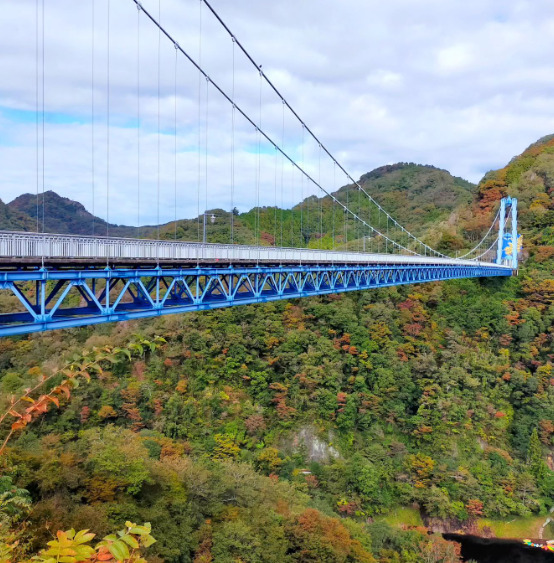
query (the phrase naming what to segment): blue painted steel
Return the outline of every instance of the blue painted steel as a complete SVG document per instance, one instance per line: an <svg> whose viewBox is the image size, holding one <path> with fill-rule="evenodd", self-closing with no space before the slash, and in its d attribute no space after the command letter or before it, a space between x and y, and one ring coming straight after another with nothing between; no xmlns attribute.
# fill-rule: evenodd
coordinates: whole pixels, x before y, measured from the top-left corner
<svg viewBox="0 0 554 563"><path fill-rule="evenodd" d="M506 206L508 202L506 198L502 198L500 203L499 224L499 230L497 246L497 251L496 264L502 264L502 247L504 239L505 226L506 218Z"/></svg>
<svg viewBox="0 0 554 563"><path fill-rule="evenodd" d="M286 299L416 283L462 278L498 276L511 276L511 267L500 268L477 263L473 265L338 265L318 266L245 267L173 269L169 268L84 270L68 269L17 270L0 272L0 290L9 290L21 304L19 311L0 315L0 336L5 336L133 319Z"/></svg>
<svg viewBox="0 0 554 563"><path fill-rule="evenodd" d="M512 224L512 266L513 270L517 270L518 266L518 262L519 240L517 226L517 204L518 202L516 198L511 199L512 206L511 210Z"/></svg>

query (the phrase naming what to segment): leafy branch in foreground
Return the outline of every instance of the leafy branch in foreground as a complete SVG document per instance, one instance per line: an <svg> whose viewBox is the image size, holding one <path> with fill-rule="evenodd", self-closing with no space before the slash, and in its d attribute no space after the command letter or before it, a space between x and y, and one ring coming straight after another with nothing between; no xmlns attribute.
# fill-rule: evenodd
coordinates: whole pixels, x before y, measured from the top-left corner
<svg viewBox="0 0 554 563"><path fill-rule="evenodd" d="M48 543L48 548L44 549L25 563L36 561L44 563L77 563L81 562L86 563L100 562L107 563L147 563L142 555L142 551L157 541L152 536L150 522L140 526L128 521L125 525L125 529L105 537L93 547L89 544L96 535L85 529L77 532L73 529L66 531L58 531L55 538ZM4 544L0 543L0 563L12 563L11 555L15 545Z"/></svg>
<svg viewBox="0 0 554 563"><path fill-rule="evenodd" d="M48 411L50 404L60 407L60 397L65 397L68 401L71 396L71 390L77 388L81 380L89 382L92 374L99 375L103 374L101 363L115 364L121 361L131 361L133 355L144 357L147 349L152 353L162 344L166 342L164 338L157 336L151 341L135 336L134 340L123 348L115 347L93 348L91 352L86 352L81 356L70 361L62 368L48 375L41 374L37 383L32 387L26 388L23 394L19 397L13 396L7 409L0 417L0 428L6 420L13 420L7 433L0 446L0 457L2 456L8 443L16 431L24 429L27 425ZM61 375L65 378L48 392L32 398L46 383Z"/></svg>
<svg viewBox="0 0 554 563"><path fill-rule="evenodd" d="M6 420L12 420L9 430L0 447L0 457L4 453L6 446L16 431L24 429L30 423L48 411L50 403L60 407L60 397L65 396L68 400L71 395L71 389L78 387L80 380L90 381L91 373L102 374L102 369L100 363L108 358L108 354L113 351L107 348L102 350L95 349L90 353L86 353L80 358L67 363L62 369L56 371L49 375L41 374L37 383L32 387L27 388L21 397L12 396L8 409L0 417L0 426ZM49 392L41 394L37 397L33 397L46 383L60 375L65 377L59 384L54 386ZM30 405L25 408L25 404Z"/></svg>

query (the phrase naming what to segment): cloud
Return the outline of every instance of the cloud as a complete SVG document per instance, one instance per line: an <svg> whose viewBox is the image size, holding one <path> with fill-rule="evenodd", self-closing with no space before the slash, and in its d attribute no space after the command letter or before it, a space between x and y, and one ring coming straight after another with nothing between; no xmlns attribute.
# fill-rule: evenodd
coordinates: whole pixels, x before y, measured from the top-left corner
<svg viewBox="0 0 554 563"><path fill-rule="evenodd" d="M266 2L249 0L210 0L216 10L303 119L355 178L384 163L412 161L436 165L475 182L488 170L502 165L540 136L554 132L552 105L554 82L549 55L554 49L554 7L549 0L515 0L506 4L493 0L436 0L375 2L317 0ZM44 64L44 187L78 200L99 215L121 224L150 223L160 220L196 215L199 209L236 205L243 211L255 204L291 204L319 190L305 181L239 113L231 107L156 28L131 0L110 0L109 75L108 70L107 0L50 0L45 3ZM143 0L143 6L157 18L160 5L162 25L227 94L234 93L235 102L278 143L329 191L348 181L287 111L203 4L195 0ZM42 13L38 13L38 46L36 1L20 0L8 3L0 23L0 138L1 198L8 201L24 192L42 191Z"/></svg>

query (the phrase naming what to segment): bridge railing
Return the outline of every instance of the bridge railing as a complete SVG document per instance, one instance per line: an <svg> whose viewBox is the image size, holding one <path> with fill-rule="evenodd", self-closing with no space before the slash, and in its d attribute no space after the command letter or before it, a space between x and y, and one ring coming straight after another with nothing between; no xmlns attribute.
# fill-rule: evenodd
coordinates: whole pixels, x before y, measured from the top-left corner
<svg viewBox="0 0 554 563"><path fill-rule="evenodd" d="M474 265L480 263L472 260L461 260L409 255L365 253L361 252L273 247L263 247L240 245L123 238L12 232L0 232L0 257L35 259L98 259L110 261L126 260L223 262L298 263L353 263L430 264L461 264ZM488 262L481 262L488 265L495 265Z"/></svg>

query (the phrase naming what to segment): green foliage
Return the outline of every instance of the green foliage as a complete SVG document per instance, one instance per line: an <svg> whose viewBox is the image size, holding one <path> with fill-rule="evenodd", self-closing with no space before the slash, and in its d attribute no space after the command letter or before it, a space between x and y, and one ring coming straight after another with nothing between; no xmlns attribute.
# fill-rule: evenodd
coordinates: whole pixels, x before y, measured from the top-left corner
<svg viewBox="0 0 554 563"><path fill-rule="evenodd" d="M145 559L141 557L140 550L147 548L157 541L151 536L151 524L147 523L140 527L130 522L125 522L126 528L106 537L93 548L90 544L95 535L87 530L82 530L77 532L73 529L66 531L58 531L55 539L48 542L48 548L41 551L33 560L40 561L44 563L74 563L90 561L105 561L109 563L121 562L126 563L146 563Z"/></svg>
<svg viewBox="0 0 554 563"><path fill-rule="evenodd" d="M436 169L408 164L379 170L363 178L364 186L433 239L451 249L467 243L466 234L478 232L485 208L504 190L519 196L529 258L516 278L505 280L464 280L280 302L55 333L33 338L5 339L0 342L0 402L9 409L9 398L34 388L43 373L56 373L56 366L82 358L84 350L103 350L98 370L88 385L73 389L62 410L52 408L41 414L40 423L20 429L6 449L5 466L12 478L5 488L18 502L4 498L12 528L26 516L28 498L34 501L27 532L39 546L48 539L43 523L50 520L54 529L87 528L102 537L128 520L151 522L158 542L149 549L153 556L166 561L373 561L455 561L457 556L436 538L394 528L379 520L405 506L418 506L423 516L450 520L471 527L481 518L531 521L550 508L554 492L554 474L545 462L554 441L554 384L553 357L554 289L550 217L554 179L554 144L548 139L520 161L484 179L476 205L477 226L459 214L449 223L450 213L473 197L473 187ZM316 248L344 244L344 217L337 218L328 199L310 198L285 214L284 238ZM273 234L275 209L259 210L263 244L281 243ZM235 217L243 241L254 242L254 211ZM226 240L228 216L209 226L209 240ZM133 547L116 534L108 540L120 557ZM346 222L350 248L364 243L354 224ZM197 222L179 222L178 236L193 238ZM358 195L351 185L336 192L343 202ZM55 374L44 385L45 396L61 383ZM416 216L414 205L426 210L426 217ZM321 207L323 232L318 221Z"/></svg>

